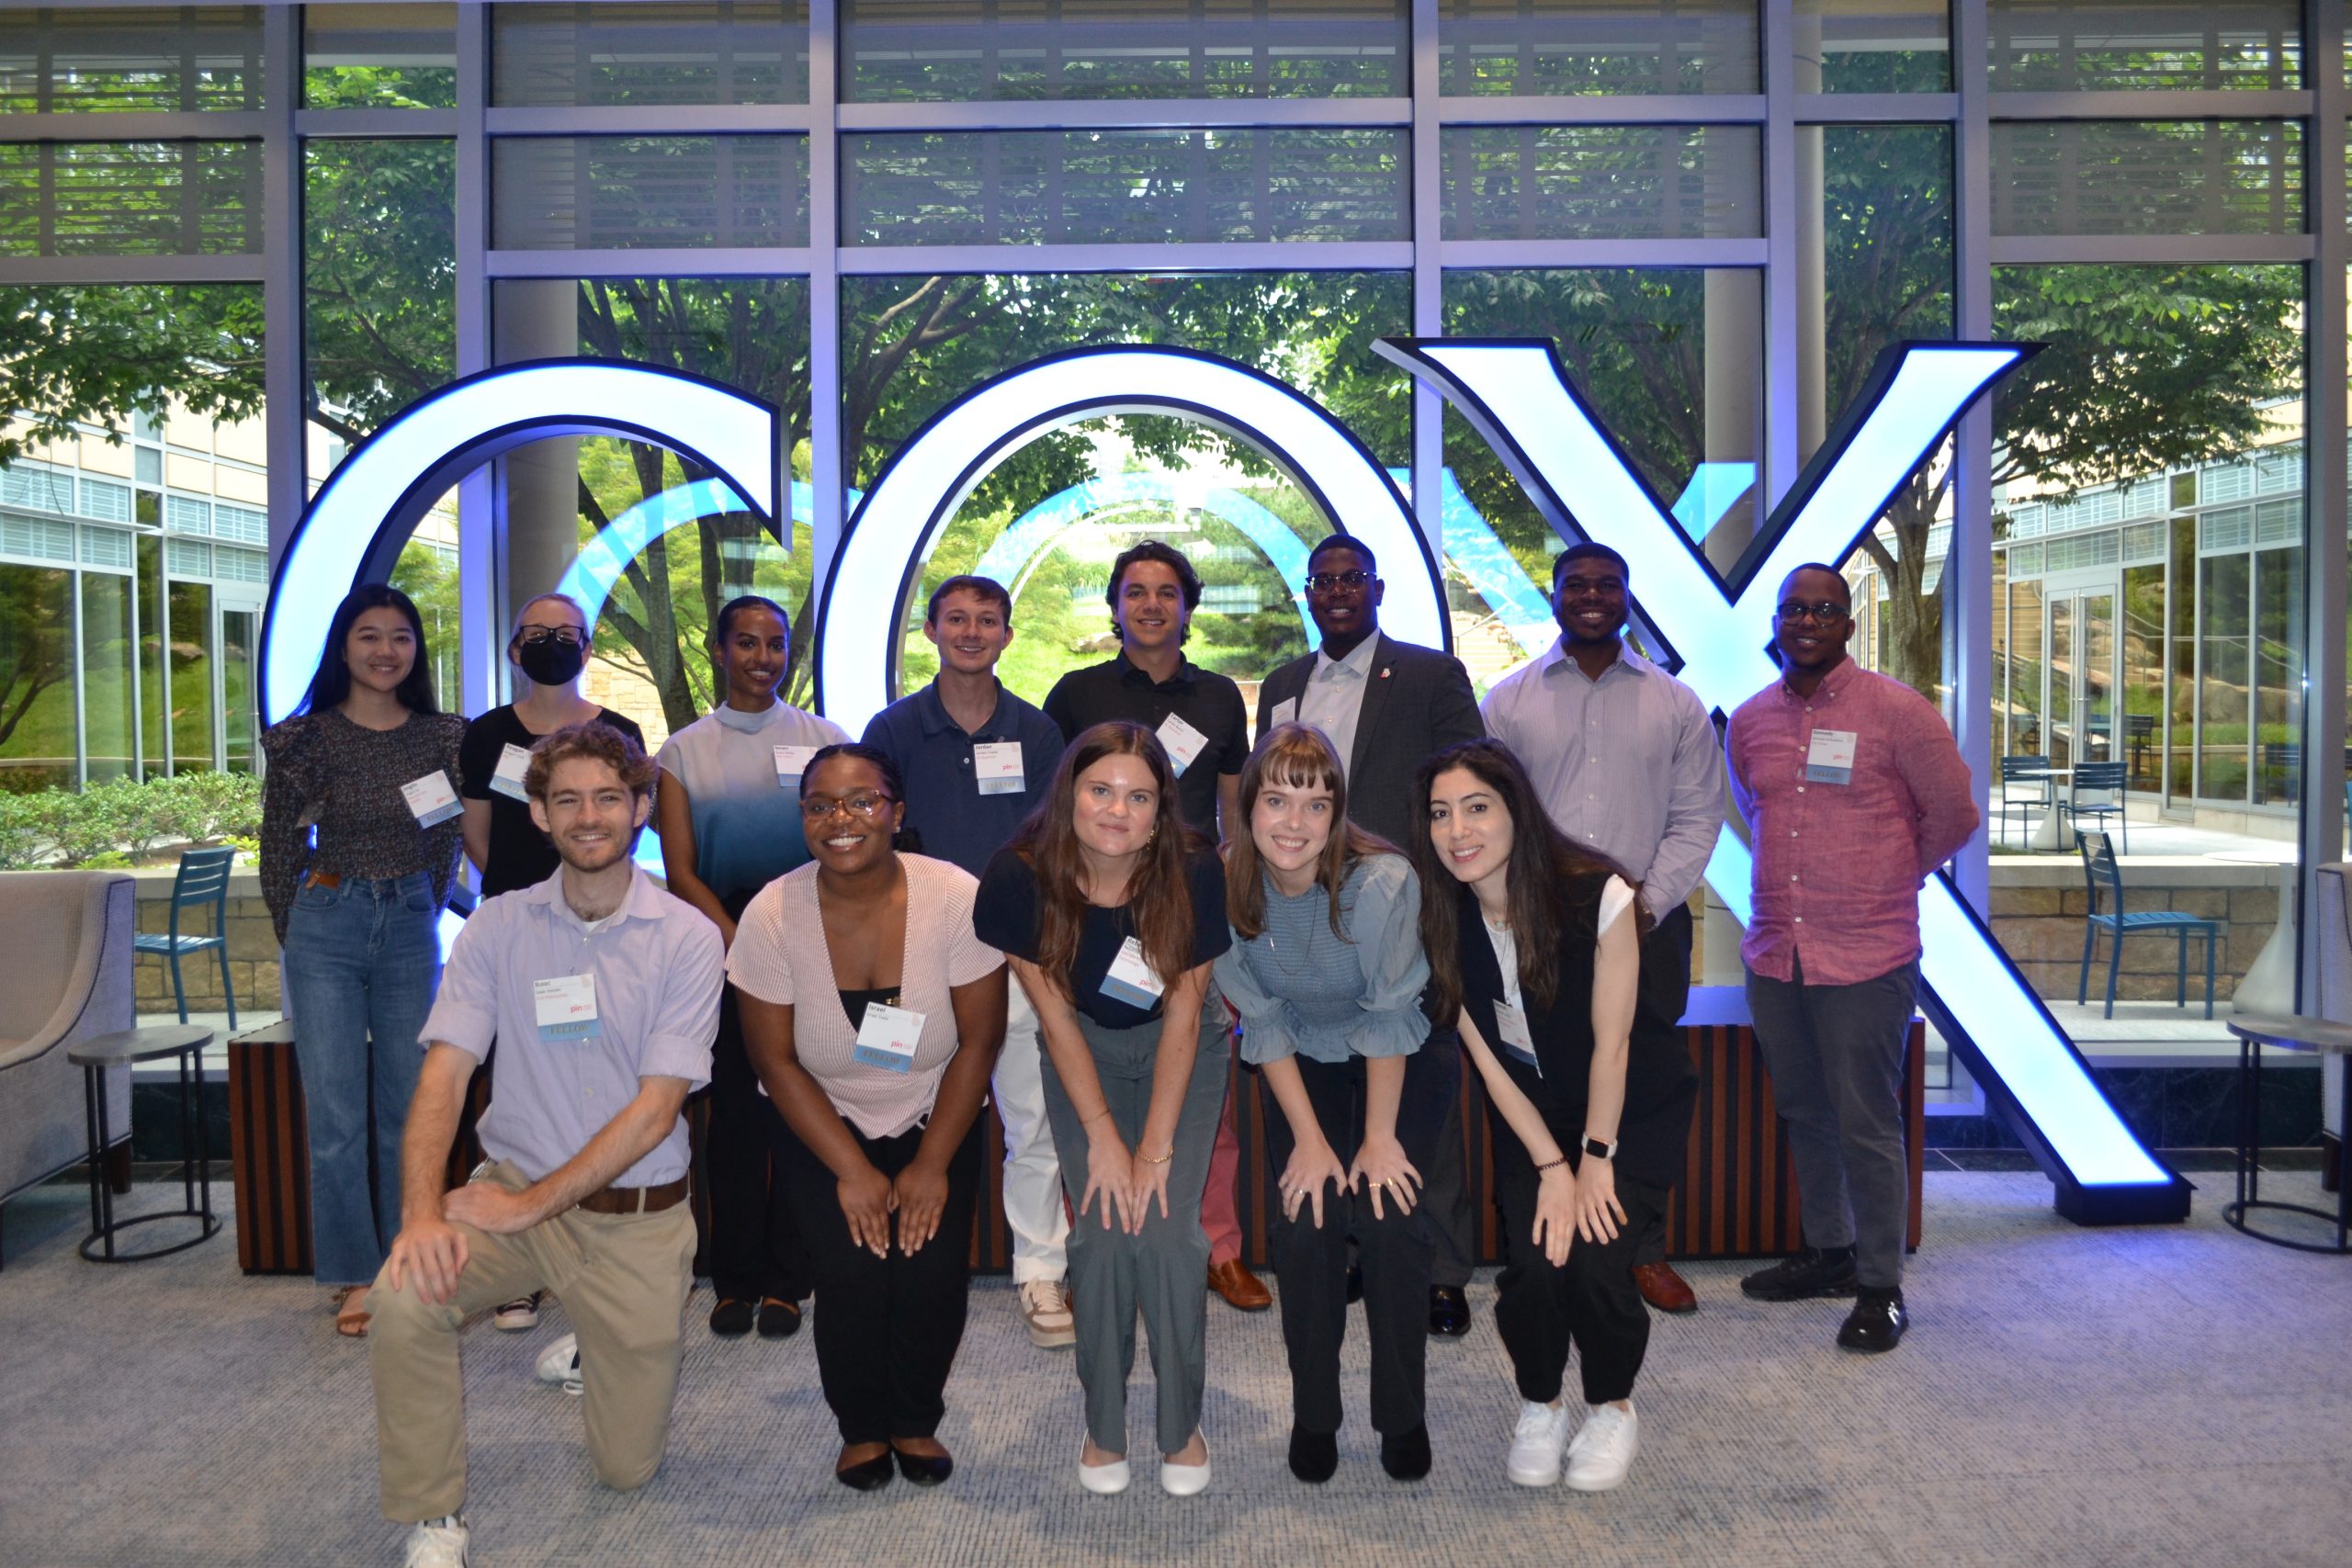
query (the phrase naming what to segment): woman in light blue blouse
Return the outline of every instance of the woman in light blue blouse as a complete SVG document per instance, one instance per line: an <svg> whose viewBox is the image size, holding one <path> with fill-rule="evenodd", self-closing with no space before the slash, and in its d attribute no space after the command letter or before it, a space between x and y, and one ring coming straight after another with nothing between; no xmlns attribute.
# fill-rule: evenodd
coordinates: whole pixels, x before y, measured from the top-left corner
<svg viewBox="0 0 2352 1568"><path fill-rule="evenodd" d="M1419 886L1400 851L1347 821L1345 773L1323 733L1295 722L1275 727L1262 739L1240 775L1239 815L1247 831L1227 846L1227 911L1234 945L1216 962L1215 979L1243 1022L1242 1057L1260 1067L1270 1156L1280 1168L1281 1214L1271 1238L1295 1399L1289 1465L1301 1481L1323 1483L1336 1472L1341 1412L1339 1366L1347 1313L1347 1244L1351 1232L1359 1246L1370 1338L1372 1416L1385 1471L1396 1480L1419 1480L1431 1465L1422 1395L1433 1243L1415 1208L1418 1188L1458 1078L1449 1049L1432 1047L1419 997L1430 973L1419 933Z"/></svg>

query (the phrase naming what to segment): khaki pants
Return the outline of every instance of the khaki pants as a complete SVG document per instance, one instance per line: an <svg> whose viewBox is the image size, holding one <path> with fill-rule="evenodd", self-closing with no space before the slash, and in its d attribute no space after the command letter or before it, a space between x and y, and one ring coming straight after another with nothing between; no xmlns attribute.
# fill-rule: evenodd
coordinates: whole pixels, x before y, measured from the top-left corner
<svg viewBox="0 0 2352 1568"><path fill-rule="evenodd" d="M436 1307L417 1295L413 1274L397 1292L379 1275L368 1296L370 1365L376 1397L381 1505L389 1520L411 1523L456 1512L465 1502L465 1438L458 1329L466 1315L544 1288L560 1298L579 1342L585 1380L582 1401L587 1446L597 1478L618 1491L640 1487L657 1472L663 1455L681 1359L683 1306L691 1286L695 1232L688 1204L651 1214L605 1215L572 1210L516 1235L493 1236L459 1224L469 1251L454 1300ZM501 1163L480 1177L517 1190L527 1183L513 1165Z"/></svg>

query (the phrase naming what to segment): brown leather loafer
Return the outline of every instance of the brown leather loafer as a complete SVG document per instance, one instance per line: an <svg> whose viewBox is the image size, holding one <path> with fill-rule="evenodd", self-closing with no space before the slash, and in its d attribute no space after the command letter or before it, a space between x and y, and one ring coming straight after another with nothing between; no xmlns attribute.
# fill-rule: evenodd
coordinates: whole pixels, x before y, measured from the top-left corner
<svg viewBox="0 0 2352 1568"><path fill-rule="evenodd" d="M1272 1304L1272 1293L1238 1258L1210 1266L1207 1276L1207 1285L1234 1308L1247 1312L1263 1311Z"/></svg>
<svg viewBox="0 0 2352 1568"><path fill-rule="evenodd" d="M1668 1264L1661 1262L1653 1264L1636 1264L1632 1270L1634 1280L1644 1300L1656 1310L1673 1314L1681 1314L1696 1312L1698 1303L1694 1292Z"/></svg>

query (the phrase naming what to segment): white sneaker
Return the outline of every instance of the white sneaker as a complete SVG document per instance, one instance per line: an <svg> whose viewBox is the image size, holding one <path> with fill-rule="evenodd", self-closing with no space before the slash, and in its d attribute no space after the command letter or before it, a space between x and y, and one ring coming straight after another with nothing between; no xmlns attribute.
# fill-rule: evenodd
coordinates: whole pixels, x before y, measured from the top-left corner
<svg viewBox="0 0 2352 1568"><path fill-rule="evenodd" d="M1624 1481L1638 1450L1638 1418L1630 1405L1622 1411L1612 1403L1590 1407L1589 1416L1566 1450L1566 1484L1583 1493L1612 1490Z"/></svg>
<svg viewBox="0 0 2352 1568"><path fill-rule="evenodd" d="M1209 1487L1211 1477L1211 1461L1204 1450L1204 1459L1196 1465L1180 1464L1163 1458L1159 1472L1160 1483L1165 1493L1170 1496L1184 1497L1199 1495Z"/></svg>
<svg viewBox="0 0 2352 1568"><path fill-rule="evenodd" d="M1560 1477L1562 1457L1569 1439L1569 1413L1565 1404L1557 1407L1532 1402L1523 1403L1506 1462L1507 1475L1515 1483L1533 1487L1552 1486Z"/></svg>
<svg viewBox="0 0 2352 1568"><path fill-rule="evenodd" d="M453 1514L440 1518L415 1523L404 1545L403 1568L466 1568L469 1530L460 1515Z"/></svg>
<svg viewBox="0 0 2352 1568"><path fill-rule="evenodd" d="M1065 1281L1057 1279L1038 1279L1023 1283L1019 1289L1020 1308L1034 1343L1040 1348L1054 1348L1069 1347L1075 1344L1074 1315L1069 1305Z"/></svg>
<svg viewBox="0 0 2352 1568"><path fill-rule="evenodd" d="M1084 1447L1082 1442L1080 1459L1078 1469L1080 1486L1087 1492L1097 1495L1111 1495L1125 1492L1131 1482L1131 1472L1128 1461L1123 1458L1099 1465L1088 1465L1083 1459Z"/></svg>
<svg viewBox="0 0 2352 1568"><path fill-rule="evenodd" d="M539 1382L562 1387L567 1393L577 1396L582 1392L581 1363L576 1335L566 1334L557 1340L538 1358L534 1373Z"/></svg>
<svg viewBox="0 0 2352 1568"><path fill-rule="evenodd" d="M525 1296L501 1304L494 1311L492 1321L496 1329L508 1332L528 1331L537 1325L542 1292L534 1292Z"/></svg>

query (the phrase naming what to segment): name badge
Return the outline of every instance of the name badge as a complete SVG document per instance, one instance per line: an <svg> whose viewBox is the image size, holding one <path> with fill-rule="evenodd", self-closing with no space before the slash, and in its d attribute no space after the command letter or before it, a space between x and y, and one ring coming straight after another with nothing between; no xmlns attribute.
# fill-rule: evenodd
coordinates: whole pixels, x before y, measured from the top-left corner
<svg viewBox="0 0 2352 1568"><path fill-rule="evenodd" d="M1025 790L1025 774L1022 746L1017 742L976 743L972 749L974 771L978 793L982 795L1019 795Z"/></svg>
<svg viewBox="0 0 2352 1568"><path fill-rule="evenodd" d="M503 748L489 787L493 792L520 802L527 802L527 796L522 780L531 754L526 748L507 743Z"/></svg>
<svg viewBox="0 0 2352 1568"><path fill-rule="evenodd" d="M1849 784L1858 742L1858 732L1817 728L1813 732L1804 773L1808 782L1839 784Z"/></svg>
<svg viewBox="0 0 2352 1568"><path fill-rule="evenodd" d="M813 746L779 744L773 748L775 771L780 786L797 787L808 762L819 749Z"/></svg>
<svg viewBox="0 0 2352 1568"><path fill-rule="evenodd" d="M401 785L401 794L420 827L430 828L460 815L461 804L446 773L435 771Z"/></svg>
<svg viewBox="0 0 2352 1568"><path fill-rule="evenodd" d="M1267 726L1267 729L1297 720L1298 699L1293 698L1283 700L1276 704L1270 712Z"/></svg>
<svg viewBox="0 0 2352 1568"><path fill-rule="evenodd" d="M594 974L537 979L533 985L533 1001L538 1034L543 1041L589 1041L602 1038Z"/></svg>
<svg viewBox="0 0 2352 1568"><path fill-rule="evenodd" d="M1174 774L1181 778L1185 770L1208 744L1208 738L1178 715L1170 713L1158 728L1156 735L1169 756Z"/></svg>
<svg viewBox="0 0 2352 1568"><path fill-rule="evenodd" d="M1496 1020L1503 1046L1510 1055L1542 1076L1523 1009L1498 999L1495 1004Z"/></svg>
<svg viewBox="0 0 2352 1568"><path fill-rule="evenodd" d="M925 1017L923 1013L877 1002L869 1002L864 1010L863 1021L852 1053L854 1062L900 1074L909 1073L913 1066Z"/></svg>
<svg viewBox="0 0 2352 1568"><path fill-rule="evenodd" d="M1157 1004L1164 991L1164 983L1148 966L1137 937L1128 936L1111 965L1101 987L1102 993L1135 1007L1147 1010Z"/></svg>

